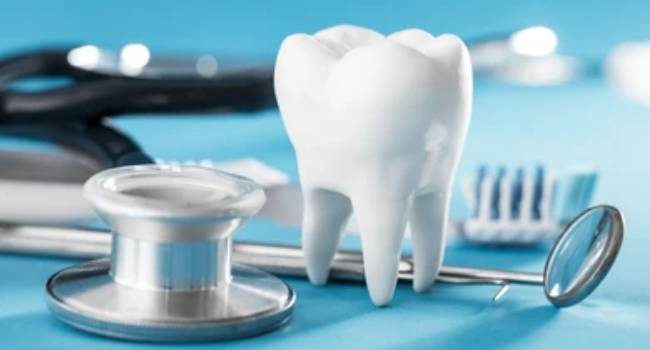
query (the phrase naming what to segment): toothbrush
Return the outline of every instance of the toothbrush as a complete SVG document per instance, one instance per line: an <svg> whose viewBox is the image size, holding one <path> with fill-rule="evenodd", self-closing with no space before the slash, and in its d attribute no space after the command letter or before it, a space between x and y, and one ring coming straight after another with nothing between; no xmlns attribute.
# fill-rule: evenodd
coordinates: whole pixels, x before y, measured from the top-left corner
<svg viewBox="0 0 650 350"><path fill-rule="evenodd" d="M503 166L492 169L485 165L481 165L475 175L463 178L462 187L465 199L472 212L472 216L458 227L459 236L472 243L502 245L520 245L541 243L557 236L565 224L574 216L589 205L595 188L597 173L592 170L576 171L560 177L556 176L552 171L543 166L537 166L532 172L522 167L510 171Z"/></svg>

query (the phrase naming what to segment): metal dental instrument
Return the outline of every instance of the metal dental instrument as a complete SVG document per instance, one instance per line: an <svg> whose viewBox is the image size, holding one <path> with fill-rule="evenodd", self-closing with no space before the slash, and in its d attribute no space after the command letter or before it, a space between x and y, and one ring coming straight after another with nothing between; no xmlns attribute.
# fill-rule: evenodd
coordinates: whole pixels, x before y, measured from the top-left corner
<svg viewBox="0 0 650 350"><path fill-rule="evenodd" d="M570 306L583 300L599 285L614 262L624 238L624 222L620 211L613 206L602 205L588 208L567 225L550 252L543 273L533 273L463 267L442 266L437 281L448 283L497 285L501 287L493 299L500 299L511 284L530 285L542 285L549 301L558 307ZM96 258L110 255L111 235L106 232L82 229L12 225L2 225L0 229L0 251L77 258ZM306 277L300 247L234 242L232 248L232 258L234 262L257 267L268 272L280 275ZM363 281L363 260L360 252L342 251L336 254L330 273L330 279L346 281ZM413 277L413 263L410 257L403 257L399 266L399 281L410 281Z"/></svg>
<svg viewBox="0 0 650 350"><path fill-rule="evenodd" d="M543 26L531 26L499 35L495 35L467 42L475 76L475 80L497 80L523 86L537 86L560 85L591 76L596 76L600 74L600 65L585 61L574 57L561 54L557 52L559 41L557 34L550 28Z"/></svg>

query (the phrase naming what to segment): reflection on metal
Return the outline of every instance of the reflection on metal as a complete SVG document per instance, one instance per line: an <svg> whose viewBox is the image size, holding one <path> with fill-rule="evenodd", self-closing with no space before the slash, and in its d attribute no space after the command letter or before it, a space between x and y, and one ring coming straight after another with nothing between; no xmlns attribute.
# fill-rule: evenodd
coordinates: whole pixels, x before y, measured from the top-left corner
<svg viewBox="0 0 650 350"><path fill-rule="evenodd" d="M99 64L101 56L100 49L96 46L92 45L84 45L70 50L67 56L68 62L73 66L89 70L93 70L97 68Z"/></svg>
<svg viewBox="0 0 650 350"><path fill-rule="evenodd" d="M145 45L138 43L131 43L123 46L120 52L119 68L122 73L126 75L133 76L138 75L149 62L151 58L151 54L149 50Z"/></svg>
<svg viewBox="0 0 650 350"><path fill-rule="evenodd" d="M558 43L558 38L555 32L550 28L543 26L535 26L520 30L512 34L508 41L509 47L516 53L520 55L536 57L546 56L555 53Z"/></svg>

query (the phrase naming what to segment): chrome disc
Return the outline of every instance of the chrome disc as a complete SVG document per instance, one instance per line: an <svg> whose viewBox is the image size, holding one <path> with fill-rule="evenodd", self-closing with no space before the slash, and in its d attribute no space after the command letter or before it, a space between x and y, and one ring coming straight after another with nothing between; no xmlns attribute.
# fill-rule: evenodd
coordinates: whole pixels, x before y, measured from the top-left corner
<svg viewBox="0 0 650 350"><path fill-rule="evenodd" d="M270 331L287 323L291 316L295 301L295 292L281 280L258 269L241 265L232 265L232 282L206 289L179 290L138 288L117 283L110 275L110 259L100 259L67 268L53 275L48 281L46 287L47 304L53 313L64 322L78 329L106 336L131 340L159 342L178 342L223 340L250 336Z"/></svg>

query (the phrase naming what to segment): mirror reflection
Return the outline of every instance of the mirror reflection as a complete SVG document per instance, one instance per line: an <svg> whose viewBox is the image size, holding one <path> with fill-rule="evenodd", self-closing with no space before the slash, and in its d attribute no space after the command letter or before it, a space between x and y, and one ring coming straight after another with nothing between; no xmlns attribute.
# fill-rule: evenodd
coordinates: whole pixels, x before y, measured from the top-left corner
<svg viewBox="0 0 650 350"><path fill-rule="evenodd" d="M545 271L545 292L550 300L562 304L573 304L581 300L588 295L604 276L613 261L612 256L616 254L622 238L622 225L618 222L620 217L615 209L604 206L600 206L587 211L570 224L551 252Z"/></svg>

